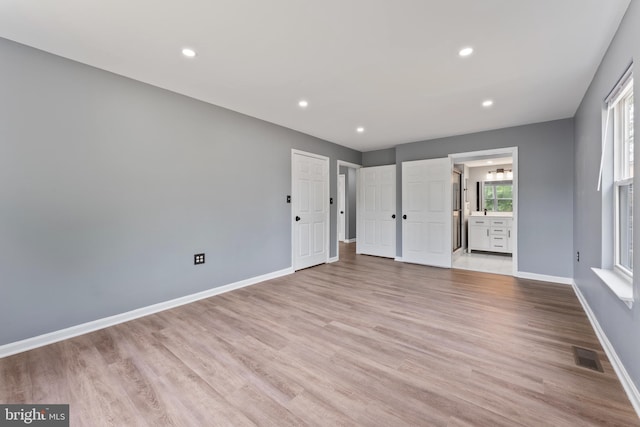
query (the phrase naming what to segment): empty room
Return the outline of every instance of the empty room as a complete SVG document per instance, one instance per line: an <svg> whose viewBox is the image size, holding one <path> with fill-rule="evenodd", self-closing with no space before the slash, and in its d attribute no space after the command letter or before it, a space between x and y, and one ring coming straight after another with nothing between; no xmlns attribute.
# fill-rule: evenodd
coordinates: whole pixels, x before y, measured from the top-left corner
<svg viewBox="0 0 640 427"><path fill-rule="evenodd" d="M179 2L5 0L0 3L0 426L515 426L640 425L640 287L634 277L640 233L632 224L640 203L634 200L634 60L640 57L640 3L629 0L340 0L186 0Z"/></svg>

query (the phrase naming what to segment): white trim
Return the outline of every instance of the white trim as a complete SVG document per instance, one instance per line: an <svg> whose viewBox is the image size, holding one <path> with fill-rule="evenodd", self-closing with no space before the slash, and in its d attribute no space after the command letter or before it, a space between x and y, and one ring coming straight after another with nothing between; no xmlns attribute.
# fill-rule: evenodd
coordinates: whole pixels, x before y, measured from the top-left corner
<svg viewBox="0 0 640 427"><path fill-rule="evenodd" d="M540 281L551 282L566 285L570 285L573 283L573 279L569 277L555 276L533 273L517 271L514 276L519 278L535 280Z"/></svg>
<svg viewBox="0 0 640 427"><path fill-rule="evenodd" d="M362 165L357 164L341 160L337 160L337 164L338 168L341 166L345 166L349 168L352 168L357 169L362 168Z"/></svg>
<svg viewBox="0 0 640 427"><path fill-rule="evenodd" d="M619 104L629 96L633 96L633 77L626 83L623 91L612 105L614 122L612 143L613 143L613 197L614 209L613 222L614 228L613 241L614 255L613 262L614 268L633 278L633 272L621 264L620 260L621 256L620 252L621 236L620 199L620 188L624 186L633 185L634 180L633 175L633 170L630 171L631 176L623 178L625 170L625 155L623 154L624 148L627 142L625 125L628 118L625 113L624 104ZM631 218L631 223L633 218L633 212Z"/></svg>
<svg viewBox="0 0 640 427"><path fill-rule="evenodd" d="M335 257L333 257L329 258L329 259L327 263L332 263L337 262L339 261L339 257L337 256Z"/></svg>
<svg viewBox="0 0 640 427"><path fill-rule="evenodd" d="M330 157L314 153L304 151L296 149L291 149L292 154L297 154L315 158L322 160L328 160L329 158Z"/></svg>
<svg viewBox="0 0 640 427"><path fill-rule="evenodd" d="M611 106L617 103L625 94L629 89L628 85L633 83L633 63L631 63L625 71L621 77L614 86L609 94L605 97L604 102L607 106Z"/></svg>
<svg viewBox="0 0 640 427"><path fill-rule="evenodd" d="M585 312L600 342L630 401L638 416L640 416L640 393L628 373L622 362L619 358L613 346L598 322L597 318L591 309L586 299L581 292L574 280L572 284L573 289Z"/></svg>
<svg viewBox="0 0 640 427"><path fill-rule="evenodd" d="M358 240L355 238L351 238L353 239L346 239L342 242L347 243L354 243Z"/></svg>
<svg viewBox="0 0 640 427"><path fill-rule="evenodd" d="M459 153L453 153L448 156L455 160L471 160L467 158L483 156L481 157L492 156L496 156L503 155L506 153L510 153L517 152L518 146L512 147L507 147L495 149L482 150L478 151Z"/></svg>
<svg viewBox="0 0 640 427"><path fill-rule="evenodd" d="M606 269L601 269L592 267L591 269L614 294L627 305L627 307L631 309L634 301L633 292L633 286L632 279L625 275L614 270Z"/></svg>
<svg viewBox="0 0 640 427"><path fill-rule="evenodd" d="M404 262L403 258L401 257L396 257L395 256L394 261L403 262Z"/></svg>
<svg viewBox="0 0 640 427"><path fill-rule="evenodd" d="M281 270L254 277L193 294L133 310L123 313L103 318L67 328L49 333L0 346L0 358L2 358L64 340L112 326L163 311L221 294L294 273L293 268L289 267Z"/></svg>

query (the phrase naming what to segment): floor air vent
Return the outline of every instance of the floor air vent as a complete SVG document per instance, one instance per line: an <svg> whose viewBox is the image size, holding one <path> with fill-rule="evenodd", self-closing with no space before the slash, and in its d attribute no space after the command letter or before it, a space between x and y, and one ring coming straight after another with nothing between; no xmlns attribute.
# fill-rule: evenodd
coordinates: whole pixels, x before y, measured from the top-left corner
<svg viewBox="0 0 640 427"><path fill-rule="evenodd" d="M592 350L573 346L574 357L576 365L600 372L603 372L603 369L599 360L598 356L596 352Z"/></svg>

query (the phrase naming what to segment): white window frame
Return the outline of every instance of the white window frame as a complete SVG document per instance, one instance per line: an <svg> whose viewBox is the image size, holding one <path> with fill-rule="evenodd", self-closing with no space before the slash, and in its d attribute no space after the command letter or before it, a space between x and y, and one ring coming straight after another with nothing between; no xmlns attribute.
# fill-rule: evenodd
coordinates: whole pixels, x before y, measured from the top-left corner
<svg viewBox="0 0 640 427"><path fill-rule="evenodd" d="M624 266L620 261L621 232L620 225L620 202L619 198L620 188L633 184L633 177L617 181L614 184L614 201L615 199L614 209L614 268L620 273L631 279L633 278L633 272ZM633 260L631 260L631 264L633 264Z"/></svg>
<svg viewBox="0 0 640 427"><path fill-rule="evenodd" d="M633 278L633 271L624 266L620 261L621 254L620 250L622 235L621 237L620 214L620 189L633 184L633 171L628 171L624 170L627 161L626 156L626 151L624 145L626 142L625 125L629 119L625 113L624 104L626 99L633 96L633 77L630 77L622 86L620 92L610 104L613 111L614 122L613 137L614 159L614 180L613 185L614 213L613 217L614 223L614 269L619 273L631 279ZM633 259L630 264L633 265Z"/></svg>
<svg viewBox="0 0 640 427"><path fill-rule="evenodd" d="M493 208L492 212L502 212L496 210L498 206L498 200L512 200L512 211L504 211L507 212L513 212L513 180L509 180L483 181L482 190L482 208L484 211L486 201L485 190L485 186L490 186L494 187L493 192L494 196L492 200L493 200ZM498 199L495 187L499 185L510 185L512 188L512 197L509 199Z"/></svg>
<svg viewBox="0 0 640 427"><path fill-rule="evenodd" d="M620 106L619 101L633 93L633 77L631 64L613 88L604 101L602 152L597 190L602 192L602 263L601 268L592 267L592 271L606 284L613 293L631 309L635 300L634 295L633 272L620 264L620 202L619 197L621 188L633 183L633 170L629 171L631 176L620 176L616 173L620 168L619 150L615 145L619 145L621 126L619 110L616 116L615 109ZM633 258L630 263L633 269ZM633 220L633 209L631 219Z"/></svg>

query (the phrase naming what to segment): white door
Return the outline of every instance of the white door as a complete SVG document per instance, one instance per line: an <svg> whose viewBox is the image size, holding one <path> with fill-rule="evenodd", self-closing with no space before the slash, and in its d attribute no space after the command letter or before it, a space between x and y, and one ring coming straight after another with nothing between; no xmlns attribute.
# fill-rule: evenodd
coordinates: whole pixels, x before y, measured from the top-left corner
<svg viewBox="0 0 640 427"><path fill-rule="evenodd" d="M346 212L345 208L346 204L346 180L344 174L340 174L338 177L338 223L339 229L338 240L343 242L346 238L345 236L346 230Z"/></svg>
<svg viewBox="0 0 640 427"><path fill-rule="evenodd" d="M356 253L395 258L396 252L396 165L362 168L358 170L359 183L358 188L358 214L356 244Z"/></svg>
<svg viewBox="0 0 640 427"><path fill-rule="evenodd" d="M294 151L292 157L292 205L293 227L293 261L294 271L327 262L329 245L329 159L323 156L319 156Z"/></svg>
<svg viewBox="0 0 640 427"><path fill-rule="evenodd" d="M450 183L452 167L449 158L402 162L402 261L451 268L451 262L451 198Z"/></svg>

